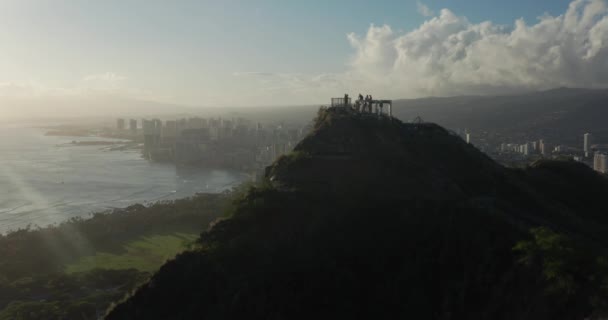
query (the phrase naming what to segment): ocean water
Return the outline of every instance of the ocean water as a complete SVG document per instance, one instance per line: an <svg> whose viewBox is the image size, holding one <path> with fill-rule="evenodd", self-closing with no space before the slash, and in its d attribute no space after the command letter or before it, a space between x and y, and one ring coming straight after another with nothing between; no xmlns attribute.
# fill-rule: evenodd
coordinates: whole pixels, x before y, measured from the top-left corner
<svg viewBox="0 0 608 320"><path fill-rule="evenodd" d="M136 203L149 204L156 201L187 197L199 192L220 192L245 181L248 177L240 172L194 168L177 168L171 164L151 163L141 157L139 151L109 151L103 146L74 146L69 143L74 140L111 140L104 138L61 137L43 136L46 130L16 125L0 126L0 233L28 226L44 226L64 221L72 217L81 216L86 217L92 213L115 208L121 208Z"/></svg>

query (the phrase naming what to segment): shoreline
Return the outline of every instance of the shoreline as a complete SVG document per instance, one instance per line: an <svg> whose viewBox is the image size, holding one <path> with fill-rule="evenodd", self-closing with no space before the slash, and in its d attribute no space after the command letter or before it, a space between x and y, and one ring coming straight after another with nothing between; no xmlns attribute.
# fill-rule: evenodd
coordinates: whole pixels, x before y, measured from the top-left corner
<svg viewBox="0 0 608 320"><path fill-rule="evenodd" d="M6 229L4 221L12 219L4 217L4 214L9 214L14 211L32 204L23 204L10 208L6 208L0 209L0 237L24 230L37 230L57 227L74 219L88 220L99 214L117 214L124 213L128 208L135 207L141 207L148 208L166 202L185 200L206 195L220 195L233 189L247 182L248 180L239 181L220 186L221 190L215 192L211 191L197 192L182 197L172 198L171 196L176 194L175 190L159 196L130 203L120 206L106 206L104 210L90 211L85 214L71 214L57 221L46 223L37 223L29 222L26 224L13 221L7 221L9 226L15 224L22 225L14 229L10 228ZM38 213L55 208L60 205L56 205L46 208L37 209L24 213ZM243 176L248 176L244 173L239 174ZM12 215L17 215L22 214L18 212ZM83 212L87 210L83 209ZM18 220L20 217L16 217Z"/></svg>
<svg viewBox="0 0 608 320"><path fill-rule="evenodd" d="M4 234L31 226L38 228L60 223L75 217L89 218L93 213L123 208L136 204L151 205L160 201L188 198L199 193L221 193L251 179L246 171L196 166L192 167L150 162L141 156L136 142L120 140L94 138L92 142L73 137L44 137L44 131L39 127L3 128L4 133L16 138L0 143L2 153L0 159L6 174L0 174L0 184L5 185L3 197L0 201L0 233Z"/></svg>

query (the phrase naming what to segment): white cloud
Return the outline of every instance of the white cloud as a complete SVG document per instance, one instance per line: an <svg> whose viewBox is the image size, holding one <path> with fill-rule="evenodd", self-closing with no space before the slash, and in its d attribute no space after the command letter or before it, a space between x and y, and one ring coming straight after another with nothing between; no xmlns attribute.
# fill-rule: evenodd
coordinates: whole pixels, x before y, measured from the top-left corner
<svg viewBox="0 0 608 320"><path fill-rule="evenodd" d="M95 74L84 76L81 80L76 82L73 86L67 87L53 87L32 81L18 82L10 81L0 82L0 97L10 97L17 98L21 97L25 98L30 97L77 96L108 95L126 95L138 91L126 86L126 77L112 72L104 72L106 73Z"/></svg>
<svg viewBox="0 0 608 320"><path fill-rule="evenodd" d="M395 32L389 25L377 26L371 25L365 35L348 34L347 38L354 50L346 71L340 74L310 75L260 74L250 73L249 77L256 78L261 89L292 91L293 99L317 97L325 99L330 95L340 95L345 92L356 93L360 92L393 98L471 94L496 94L564 87L608 88L608 10L604 0L574 0L564 14L558 16L542 15L534 24L528 24L522 19L515 20L512 26L497 25L490 21L475 23L446 9L441 10L438 15L427 20L415 29L404 33Z"/></svg>
<svg viewBox="0 0 608 320"><path fill-rule="evenodd" d="M90 90L107 91L119 91L123 89L127 79L125 76L111 72L105 72L105 73L86 75L88 76L83 77L83 88Z"/></svg>
<svg viewBox="0 0 608 320"><path fill-rule="evenodd" d="M77 91L73 88L70 89L66 88L49 87L33 81L17 82L5 81L7 82L0 82L0 97L23 98L53 96L69 96L76 95Z"/></svg>
<svg viewBox="0 0 608 320"><path fill-rule="evenodd" d="M277 74L270 72L253 72L249 71L247 72L234 72L233 75L236 76L273 76Z"/></svg>
<svg viewBox="0 0 608 320"><path fill-rule="evenodd" d="M41 90L41 88L33 84L29 83L5 82L0 82L0 96L27 96L34 95L38 94Z"/></svg>
<svg viewBox="0 0 608 320"><path fill-rule="evenodd" d="M83 78L84 81L108 81L112 82L121 81L125 80L127 78L125 76L119 75L113 72L106 72L104 73L88 75L84 77Z"/></svg>
<svg viewBox="0 0 608 320"><path fill-rule="evenodd" d="M78 80L72 86L60 87L53 87L32 81L18 82L4 81L0 81L0 114L27 114L26 110L19 110L14 107L15 103L40 103L45 106L37 109L33 107L28 111L37 110L35 113L39 113L47 107L54 104L56 107L59 101L68 105L78 100L82 106L83 111L86 111L86 105L98 100L103 101L108 101L112 99L122 100L126 101L130 100L153 101L175 101L174 97L166 96L149 90L145 90L130 86L126 83L127 77L111 72L104 72L106 73L94 74L85 76ZM44 101L50 102L45 105Z"/></svg>
<svg viewBox="0 0 608 320"><path fill-rule="evenodd" d="M421 2L419 1L417 1L417 12L426 17L429 17L434 15L434 12L427 6Z"/></svg>
<svg viewBox="0 0 608 320"><path fill-rule="evenodd" d="M247 97L246 101L252 101L256 104L270 104L275 105L279 102L285 104L291 105L302 104L315 104L325 100L339 92L342 94L351 90L350 85L357 82L351 78L349 74L335 74L331 73L321 74L285 73L259 72L234 72L233 75L239 79L244 80L258 89L251 92L243 92Z"/></svg>
<svg viewBox="0 0 608 320"><path fill-rule="evenodd" d="M556 17L545 15L534 24L528 25L521 19L515 21L512 28L496 25L491 22L471 23L464 17L458 16L446 9L441 10L439 16L429 19L413 31L396 35L389 26L371 26L364 39L352 34L347 36L356 51L349 71L371 81L377 89L394 96L411 96L496 93L528 89L543 89L562 86L577 87L608 87L608 15L604 0L576 0L571 3L566 13Z"/></svg>

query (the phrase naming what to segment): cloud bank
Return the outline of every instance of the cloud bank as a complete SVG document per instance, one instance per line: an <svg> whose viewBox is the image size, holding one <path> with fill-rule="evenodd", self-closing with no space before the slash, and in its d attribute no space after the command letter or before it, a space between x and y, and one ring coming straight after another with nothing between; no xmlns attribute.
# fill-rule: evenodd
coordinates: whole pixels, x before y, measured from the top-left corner
<svg viewBox="0 0 608 320"><path fill-rule="evenodd" d="M0 97L24 97L28 98L35 97L60 96L82 96L98 94L103 94L126 95L130 93L125 85L126 77L112 72L105 72L105 73L86 75L79 82L72 86L63 88L46 86L40 83L31 81L27 82L0 82Z"/></svg>
<svg viewBox="0 0 608 320"><path fill-rule="evenodd" d="M34 81L22 82L0 82L0 122L7 119L32 118L54 118L86 116L103 116L132 113L136 109L140 115L146 112L158 112L159 102L142 108L137 101L162 101L158 95L128 86L126 76L112 72L105 72L85 76L71 86L67 87L50 87ZM175 107L164 103L165 107Z"/></svg>
<svg viewBox="0 0 608 320"><path fill-rule="evenodd" d="M536 24L528 25L521 19L515 21L512 27L500 26L488 21L475 24L445 8L438 15L426 21L415 30L402 34L397 34L388 26L371 26L365 36L348 35L348 39L356 52L350 64L351 71L356 77L368 80L377 87L387 87L393 96L412 96L497 93L513 91L543 89L562 86L595 88L608 86L608 15L606 3L602 0L577 0L572 2L564 14L556 17L543 15Z"/></svg>
<svg viewBox="0 0 608 320"><path fill-rule="evenodd" d="M533 24L528 24L522 19L516 20L512 26L497 25L490 21L475 23L446 9L441 10L437 15L428 19L413 31L399 33L387 25L377 26L371 25L365 35L348 34L347 39L354 50L345 73L317 75L266 73L262 76L247 72L247 77L257 77L262 93L268 90L291 94L305 100L326 99L329 94L368 92L392 98L478 94L499 94L564 87L608 88L608 10L605 0L576 0L571 2L566 12L558 16L543 15ZM424 15L433 14L429 8L419 2L419 12Z"/></svg>

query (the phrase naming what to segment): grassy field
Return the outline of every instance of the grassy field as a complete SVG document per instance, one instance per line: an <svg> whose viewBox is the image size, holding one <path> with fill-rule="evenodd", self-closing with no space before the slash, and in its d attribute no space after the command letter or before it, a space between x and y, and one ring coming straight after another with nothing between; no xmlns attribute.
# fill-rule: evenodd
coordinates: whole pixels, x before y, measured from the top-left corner
<svg viewBox="0 0 608 320"><path fill-rule="evenodd" d="M125 244L123 253L114 253L100 252L94 255L81 258L78 262L66 266L66 272L71 273L89 271L95 269L107 269L112 270L129 269L133 268L142 271L154 272L167 260L172 258L177 254L187 248L198 236L198 234L182 233L176 233L168 235L156 235L143 237Z"/></svg>

